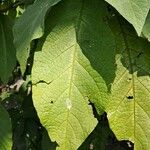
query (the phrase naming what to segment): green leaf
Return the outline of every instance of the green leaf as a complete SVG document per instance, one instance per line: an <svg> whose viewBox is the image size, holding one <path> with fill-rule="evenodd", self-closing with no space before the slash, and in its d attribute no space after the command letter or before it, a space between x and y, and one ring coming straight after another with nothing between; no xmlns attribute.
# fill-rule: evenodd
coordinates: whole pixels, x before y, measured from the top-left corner
<svg viewBox="0 0 150 150"><path fill-rule="evenodd" d="M5 83L7 83L16 64L16 58L15 54L16 52L13 44L13 40L12 29L13 23L8 16L0 15L0 76L1 80Z"/></svg>
<svg viewBox="0 0 150 150"><path fill-rule="evenodd" d="M142 36L148 39L149 42L150 40L150 10L145 23L142 31Z"/></svg>
<svg viewBox="0 0 150 150"><path fill-rule="evenodd" d="M9 116L6 110L0 105L0 149L3 150L11 150L12 144L12 137L11 124Z"/></svg>
<svg viewBox="0 0 150 150"><path fill-rule="evenodd" d="M133 28L124 20L118 16L116 18L115 16L111 18L109 23L111 27L112 31L116 37L116 46L117 50L116 55L116 63L117 65L116 76L112 85L110 97L110 102L107 109L108 117L110 126L115 134L119 140L131 140L134 144L134 150L149 150L150 146L150 109L149 111L150 105L150 52L150 43L145 40L137 37L135 32Z"/></svg>
<svg viewBox="0 0 150 150"><path fill-rule="evenodd" d="M18 0L19 2L25 4L25 5L29 5L33 3L34 3L35 0Z"/></svg>
<svg viewBox="0 0 150 150"><path fill-rule="evenodd" d="M140 35L146 19L146 17L150 8L150 1L148 0L104 0L106 1L114 7L115 7L116 10L128 21L133 25L137 32L139 36Z"/></svg>
<svg viewBox="0 0 150 150"><path fill-rule="evenodd" d="M105 116L104 114L102 117L101 115L101 118L105 118L106 119L101 119L100 120L100 116L95 116L97 117L99 122L98 123L96 127L84 142L80 147L78 150L87 150L91 149L98 150L107 150L107 149L109 150L108 146L110 143L110 141L116 139L113 136L113 134L109 127L108 121L107 120ZM116 143L115 145L115 148L117 147ZM113 149L112 146L111 144L111 148ZM118 150L118 149L114 149L117 150Z"/></svg>
<svg viewBox="0 0 150 150"><path fill-rule="evenodd" d="M76 1L68 0L70 1L65 1L51 10L51 14L47 18L45 33L44 37L40 41L39 47L43 47L41 52L39 48L35 55L32 73L33 87L33 98L34 104L43 126L47 129L49 135L52 141L56 141L59 145L58 149L64 150L77 149L96 126L97 122L93 115L91 107L88 100L94 102L99 113L103 112L105 104L107 103L107 92L110 88L110 83L115 75L113 71L115 67L114 60L115 41L114 41L108 25L105 19L107 15L104 5L104 3L97 0L74 0ZM108 71L108 66L113 69ZM107 60L111 60L108 63Z"/></svg>
<svg viewBox="0 0 150 150"><path fill-rule="evenodd" d="M54 5L60 1L61 0L37 0L34 4L28 7L23 14L18 20L17 19L13 30L14 36L14 40L15 46L17 50L17 57L21 66L22 73L24 73L24 72L26 68L27 59L29 55L30 49L30 42L35 39L39 38L43 35L44 25L45 16L50 7Z"/></svg>

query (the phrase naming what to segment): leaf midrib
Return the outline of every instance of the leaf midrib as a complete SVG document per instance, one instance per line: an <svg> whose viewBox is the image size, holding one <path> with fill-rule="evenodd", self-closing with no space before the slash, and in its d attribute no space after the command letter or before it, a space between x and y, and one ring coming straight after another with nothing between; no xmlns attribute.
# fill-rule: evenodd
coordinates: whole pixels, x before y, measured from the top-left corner
<svg viewBox="0 0 150 150"><path fill-rule="evenodd" d="M122 35L125 45L127 54L129 59L128 58L129 62L129 66L131 71L132 81L133 96L133 102L134 100L133 105L134 105L133 108L134 108L133 113L134 117L133 115L134 123L134 142L135 140L135 133L136 135L135 126L136 121L135 118L135 106L136 102L135 95L135 90L134 83L135 85L134 77L134 73L132 64L131 55L130 49L128 43L127 38L126 40L126 35L124 31L123 27L119 18L118 17L118 21L121 31Z"/></svg>
<svg viewBox="0 0 150 150"><path fill-rule="evenodd" d="M76 36L76 42L75 40L76 44L74 45L74 49L72 53L73 53L72 56L73 60L72 58L72 65L70 66L72 66L71 70L71 74L69 86L69 100L72 101L71 98L72 89L73 83L72 81L74 76L74 70L75 62L76 58L75 60L77 47L78 46L77 41L77 34ZM80 9L76 22L75 27L79 33L80 29L82 18L83 11L84 5L84 0L82 0L81 3ZM66 128L66 133L67 131L68 125L69 111L68 109L67 113ZM66 147L67 143L66 142L68 141L66 140L65 141L65 147L68 148ZM67 138L67 134L64 135L66 135L65 139L68 139Z"/></svg>

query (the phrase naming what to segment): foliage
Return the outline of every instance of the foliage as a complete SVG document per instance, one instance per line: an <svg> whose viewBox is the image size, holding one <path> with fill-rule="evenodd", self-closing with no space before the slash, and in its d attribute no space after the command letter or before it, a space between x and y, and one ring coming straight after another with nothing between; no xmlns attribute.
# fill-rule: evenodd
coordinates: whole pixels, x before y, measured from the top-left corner
<svg viewBox="0 0 150 150"><path fill-rule="evenodd" d="M28 149L35 150L52 150L56 149L65 150L83 150L90 149L107 150L111 149L118 150L123 149L150 150L150 63L150 1L146 0L139 1L135 0L128 1L124 0L67 0L0 0L0 7L0 95L1 102L0 109L0 150L24 150Z"/></svg>

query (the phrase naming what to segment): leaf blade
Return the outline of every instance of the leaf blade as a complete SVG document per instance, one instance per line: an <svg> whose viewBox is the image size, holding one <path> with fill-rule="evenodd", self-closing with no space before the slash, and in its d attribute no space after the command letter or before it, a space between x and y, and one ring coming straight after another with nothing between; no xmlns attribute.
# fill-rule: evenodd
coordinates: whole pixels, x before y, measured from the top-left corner
<svg viewBox="0 0 150 150"><path fill-rule="evenodd" d="M9 149L13 148L12 147L12 137L11 124L9 116L6 110L0 105L0 119L1 117L0 122L1 127L0 130L0 149L4 150Z"/></svg>
<svg viewBox="0 0 150 150"><path fill-rule="evenodd" d="M113 0L105 0L114 7L115 7L116 10L128 21L133 25L139 36L141 34L142 30L143 27L150 8L150 1L144 0L139 1L135 0L127 0L129 1L124 0L120 1L120 0L115 1Z"/></svg>
<svg viewBox="0 0 150 150"><path fill-rule="evenodd" d="M35 39L39 38L43 35L44 29L44 24L45 16L50 7L51 7L58 3L61 0L37 0L36 2L28 7L23 14L16 22L13 29L14 37L14 43L17 50L17 57L20 63L21 67L22 73L24 73L26 68L27 58L29 57L30 47L30 42Z"/></svg>
<svg viewBox="0 0 150 150"><path fill-rule="evenodd" d="M150 10L148 14L148 15L143 28L142 33L142 37L143 37L149 40L147 41L150 41Z"/></svg>
<svg viewBox="0 0 150 150"><path fill-rule="evenodd" d="M1 18L0 23L0 43L1 41L0 48L0 69L1 67L0 72L0 77L3 82L6 83L8 82L10 75L11 77L12 72L15 67L16 63L16 52L13 42L12 28L13 24L12 20L9 20L11 19L7 17L9 16L0 15Z"/></svg>
<svg viewBox="0 0 150 150"><path fill-rule="evenodd" d="M108 117L110 126L119 140L131 140L134 144L134 149L142 149L146 150L149 149L149 142L144 142L150 139L149 133L150 129L149 128L150 121L149 118L150 114L148 109L150 105L150 79L149 74L150 70L149 65L150 64L149 57L149 43L142 39L137 37L132 27L124 20L118 16L110 19L110 26L112 26L112 31L116 37L117 43L117 49L116 62L117 64L116 77L113 82L110 97L110 102L107 109Z"/></svg>
<svg viewBox="0 0 150 150"><path fill-rule="evenodd" d="M114 43L108 25L103 21L103 17L107 14L103 3L98 0L88 1L76 0L78 1L72 1L61 3L58 7L54 8L54 12L50 15L49 20L53 20L50 24L45 31L48 33L43 38L43 42L41 39L41 45L43 45L42 51L38 50L35 54L34 63L32 73L32 80L35 85L33 87L33 97L34 105L43 124L47 129L50 137L52 141L56 141L60 147L57 149L77 149L94 128L97 122L94 118L90 106L88 105L89 99L97 105L97 110L101 113L103 112L105 104L107 100L107 87L101 75L99 75L98 71L104 71L104 67L104 65L107 59L105 53L107 53L113 57ZM103 39L100 37L106 37L106 39L101 46L99 43ZM110 65L113 69L114 64L110 61ZM93 34L93 26L97 29ZM102 10L94 8L98 8L100 5ZM103 77L107 74L104 72ZM112 52L109 52L111 47ZM100 60L102 61L97 65ZM104 28L105 32L102 32ZM94 18L94 14L96 14Z"/></svg>

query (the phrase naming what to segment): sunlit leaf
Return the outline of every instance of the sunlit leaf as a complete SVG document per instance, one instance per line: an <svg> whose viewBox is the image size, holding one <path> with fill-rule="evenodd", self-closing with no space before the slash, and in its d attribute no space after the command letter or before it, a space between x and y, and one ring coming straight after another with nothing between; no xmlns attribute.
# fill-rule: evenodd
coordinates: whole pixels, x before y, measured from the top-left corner
<svg viewBox="0 0 150 150"><path fill-rule="evenodd" d="M91 1L89 0L84 1L80 0L72 1L73 0L66 1L65 1L53 9L48 17L47 16L46 32L44 36L41 40L34 58L33 71L32 69L33 93L33 97L34 105L42 123L46 128L52 141L56 141L59 145L58 149L67 150L73 149L76 150L92 131L95 127L97 122L93 115L89 100L95 103L99 112L100 113L104 111L104 107L107 102L107 93L110 89L111 85L109 84L112 80L115 74L107 68L115 68L114 59L115 42L108 25L104 18L108 15L103 2L96 0ZM42 47L41 52L39 47ZM102 79L106 79L106 82Z"/></svg>

